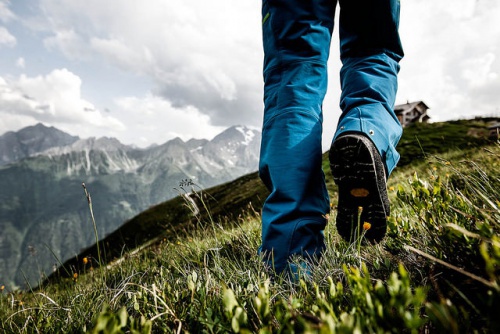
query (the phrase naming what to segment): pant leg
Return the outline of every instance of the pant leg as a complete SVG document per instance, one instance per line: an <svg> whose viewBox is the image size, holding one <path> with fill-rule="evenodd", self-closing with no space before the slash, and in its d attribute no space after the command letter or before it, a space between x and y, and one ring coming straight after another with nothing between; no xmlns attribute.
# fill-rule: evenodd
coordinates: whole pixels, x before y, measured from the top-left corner
<svg viewBox="0 0 500 334"><path fill-rule="evenodd" d="M321 145L322 125L322 103L327 89L327 63L334 17L335 1L322 0L316 1L292 0L264 0L262 9L263 21L264 65L264 115L259 172L261 178L271 193L264 204L262 214L262 244L259 251L265 256L273 256L267 260L278 272L287 268L287 262L292 255L317 256L325 249L323 233L326 223L325 215L329 209L329 201L322 169L322 149Z"/></svg>
<svg viewBox="0 0 500 334"><path fill-rule="evenodd" d="M394 169L399 159L399 155L395 148L402 134L402 128L394 112L394 106L397 89L397 74L399 70L399 61L404 57L398 31L400 6L400 0L340 0L340 21L339 25L341 57L343 64L340 75L342 91L340 105L343 112L339 121L334 140L343 133L353 131L365 133L375 144L386 164L388 175Z"/></svg>

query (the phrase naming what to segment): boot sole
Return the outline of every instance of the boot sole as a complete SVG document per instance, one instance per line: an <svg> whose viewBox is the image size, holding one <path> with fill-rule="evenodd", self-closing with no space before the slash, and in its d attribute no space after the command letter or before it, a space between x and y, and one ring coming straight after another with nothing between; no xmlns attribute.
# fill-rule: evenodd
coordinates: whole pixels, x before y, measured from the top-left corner
<svg viewBox="0 0 500 334"><path fill-rule="evenodd" d="M329 155L331 172L339 189L338 211L336 221L337 229L342 238L353 243L362 233L369 242L379 243L384 237L387 229L387 218L391 212L387 193L385 168L380 155L371 140L363 135L353 134L348 134L337 138L331 147ZM363 226L366 222L370 224L370 228L364 232Z"/></svg>

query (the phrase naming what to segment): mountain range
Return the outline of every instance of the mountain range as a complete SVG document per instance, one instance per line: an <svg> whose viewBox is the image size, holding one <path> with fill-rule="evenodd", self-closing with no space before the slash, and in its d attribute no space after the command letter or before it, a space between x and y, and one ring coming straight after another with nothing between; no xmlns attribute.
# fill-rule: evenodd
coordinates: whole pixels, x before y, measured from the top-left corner
<svg viewBox="0 0 500 334"><path fill-rule="evenodd" d="M154 205L179 195L179 185L187 180L201 189L223 183L257 170L261 135L259 131L242 126L232 126L211 140L193 139L186 142L177 137L163 144L143 149L124 145L114 138L92 138L82 139L68 134L53 127L38 124L15 132L8 132L0 137L0 264L0 283L12 288L30 286L36 284L67 259L75 256L95 241L90 212L90 207L94 213L99 237L105 237L140 212ZM90 193L91 207L85 196L82 182Z"/></svg>

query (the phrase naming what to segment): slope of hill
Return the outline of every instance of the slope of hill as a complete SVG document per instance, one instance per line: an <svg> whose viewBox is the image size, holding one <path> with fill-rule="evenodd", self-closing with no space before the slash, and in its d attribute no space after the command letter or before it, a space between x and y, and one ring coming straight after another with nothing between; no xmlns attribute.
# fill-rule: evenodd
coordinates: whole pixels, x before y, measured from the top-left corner
<svg viewBox="0 0 500 334"><path fill-rule="evenodd" d="M0 296L0 330L8 332L70 332L105 331L155 333L203 332L218 333L234 332L341 333L472 333L499 333L500 323L497 312L500 304L500 174L500 144L491 142L485 146L455 149L426 158L396 169L388 184L393 214L389 219L388 236L380 245L348 244L339 238L334 225L336 210L333 204L330 221L325 232L327 247L322 260L309 275L299 281L273 275L263 265L256 253L260 240L259 214L247 205L251 199L253 208L259 207L264 192L257 196L259 187L257 175L253 174L222 186L198 192L190 197L203 199L197 204L203 215L193 215L191 201L180 197L152 208L136 217L103 241L102 246L110 256L104 262L112 265L99 267L98 259L91 249L81 255L76 262L66 262L60 273L34 291L25 293L3 292ZM188 194L193 185L187 180L176 187L181 193ZM132 252L125 249L144 246Z"/></svg>
<svg viewBox="0 0 500 334"><path fill-rule="evenodd" d="M404 129L403 136L397 148L401 155L400 163L397 165L401 167L412 163L416 160L422 160L427 155L446 152L450 150L463 150L478 147L490 143L488 125L499 122L500 118L477 118L470 120L463 120L435 123L415 123Z"/></svg>
<svg viewBox="0 0 500 334"><path fill-rule="evenodd" d="M103 265L119 258L124 254L144 245L151 245L188 237L192 230L203 225L212 218L218 220L225 225L229 225L244 212L253 212L260 209L268 193L266 189L260 181L257 173L252 173L230 182L201 191L199 187L189 182L177 186L180 195L173 199L151 207L128 221L115 231L100 241L99 245L95 244L74 257L68 260L53 274L49 277L49 281L61 277L70 277L75 270L80 271L84 269L83 258L98 259L98 245L101 252ZM193 210L200 211L199 215L193 216ZM193 202L185 199L189 195ZM191 203L195 203L196 208L191 207ZM69 272L65 268L73 268Z"/></svg>
<svg viewBox="0 0 500 334"><path fill-rule="evenodd" d="M157 242L165 240L171 241L186 234L197 221L208 221L207 213L202 210L201 217L192 217L191 212L184 204L184 198L181 196L150 208L133 218L100 242L101 248L106 250L104 261L112 261L125 251L130 251L146 243ZM488 137L487 127L492 120L475 119L440 123L422 124L416 124L405 129L399 149L401 156L400 168L425 162L425 157L434 154L478 148L493 143ZM204 203L197 202L199 206L208 205L212 218L230 220L223 217L237 217L248 204L252 203L252 210L259 212L268 192L259 179L257 172L242 177L232 182L227 183L205 190L210 196L204 199ZM85 257L97 258L97 246L94 245L68 261L63 266L81 269L81 259ZM323 156L323 168L325 172L327 187L334 205L336 200L336 187L329 172L328 151ZM176 186L179 193L190 193L192 189L201 190L196 184L182 189ZM59 270L55 276L68 274Z"/></svg>

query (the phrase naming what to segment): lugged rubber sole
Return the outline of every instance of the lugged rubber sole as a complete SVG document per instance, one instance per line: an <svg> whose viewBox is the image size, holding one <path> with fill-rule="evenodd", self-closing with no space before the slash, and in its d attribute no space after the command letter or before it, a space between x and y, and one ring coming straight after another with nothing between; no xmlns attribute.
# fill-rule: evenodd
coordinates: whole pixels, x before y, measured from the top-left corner
<svg viewBox="0 0 500 334"><path fill-rule="evenodd" d="M386 178L384 165L378 151L370 139L360 134L346 134L336 139L332 145L329 153L330 165L334 180L339 189L338 211L336 221L337 229L342 238L353 243L362 233L369 242L379 242L384 238L387 228L387 218L391 212L386 187ZM366 222L370 224L370 228L364 231L363 226Z"/></svg>

